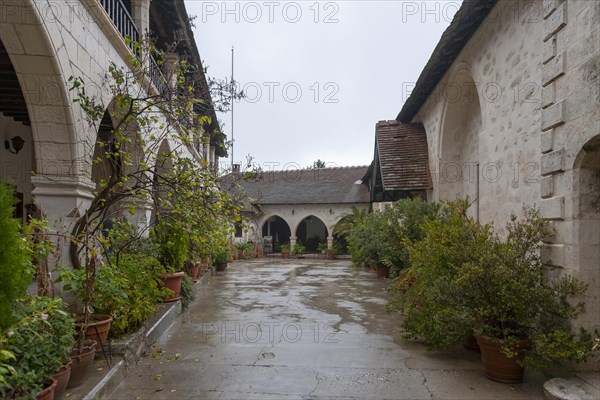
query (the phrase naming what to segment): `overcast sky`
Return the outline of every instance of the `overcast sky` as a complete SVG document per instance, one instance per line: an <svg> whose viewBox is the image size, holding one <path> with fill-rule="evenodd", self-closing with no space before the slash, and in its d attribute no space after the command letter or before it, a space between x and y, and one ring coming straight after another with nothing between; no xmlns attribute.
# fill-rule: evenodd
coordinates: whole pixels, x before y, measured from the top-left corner
<svg viewBox="0 0 600 400"><path fill-rule="evenodd" d="M406 99L407 91L417 79L442 34L460 5L460 1L266 1L249 2L185 0L189 14L197 16L195 36L201 56L211 76L226 77L231 74L231 46L235 47L235 78L246 91L248 97L235 104L234 112L235 162L243 161L248 154L265 169L279 169L310 166L317 158L339 166L366 165L373 159L375 125L378 120L395 119ZM225 134L231 137L231 116L219 115Z"/></svg>

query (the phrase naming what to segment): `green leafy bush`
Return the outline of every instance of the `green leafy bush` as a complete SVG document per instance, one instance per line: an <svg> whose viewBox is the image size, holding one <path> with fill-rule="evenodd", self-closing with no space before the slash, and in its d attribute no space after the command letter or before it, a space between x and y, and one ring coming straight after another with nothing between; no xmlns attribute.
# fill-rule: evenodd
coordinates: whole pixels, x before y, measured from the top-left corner
<svg viewBox="0 0 600 400"><path fill-rule="evenodd" d="M255 258L255 249L253 244L251 243L239 243L235 246L238 251L239 258L242 259L251 259Z"/></svg>
<svg viewBox="0 0 600 400"><path fill-rule="evenodd" d="M185 275L182 280L181 288L182 304L182 308L185 309L196 299L196 290L193 283L191 278L187 275Z"/></svg>
<svg viewBox="0 0 600 400"><path fill-rule="evenodd" d="M423 238L414 242L404 242L410 258L410 267L393 285L394 296L388 304L388 310L401 312L404 317L402 325L406 333L406 338L422 338L428 347L440 348L449 347L460 342L473 333L474 317L469 310L474 306L472 296L464 292L458 292L459 284L456 279L462 267L467 263L486 264L492 253L493 237L491 226L481 225L467 216L468 202L462 200L445 204L438 218L425 220L420 228Z"/></svg>
<svg viewBox="0 0 600 400"><path fill-rule="evenodd" d="M160 264L164 266L169 273L182 271L185 263L188 259L189 255L190 245L189 233L184 228L180 222L174 221L164 221L155 226L153 238L157 246Z"/></svg>
<svg viewBox="0 0 600 400"><path fill-rule="evenodd" d="M502 343L505 354L513 355L516 342L525 338L530 341L524 364L536 367L543 367L553 360L584 361L590 354L592 346L590 334L584 331L574 335L571 331L569 322L583 312L584 304L575 300L586 291L586 285L570 276L559 274L551 263L542 262L540 255L541 240L549 234L545 222L534 209L525 209L523 220L518 220L514 215L508 224L506 240L499 238L491 225L483 225L467 216L468 201L457 201L445 204L439 218L423 223L423 239L407 245L411 263L408 275L399 280L394 301L389 304L390 310L399 310L404 316L403 325L408 337L422 338L429 347L444 348L463 342L466 337L474 333L490 337Z"/></svg>
<svg viewBox="0 0 600 400"><path fill-rule="evenodd" d="M2 333L0 340L0 352L8 352L14 355L14 359L9 355L4 357L13 368L15 373L10 373L0 380L0 394L4 398L35 399L35 395L39 392L48 376L67 361L74 342L74 321L65 310L66 305L61 299L33 296L14 302L14 315L18 321L6 331Z"/></svg>
<svg viewBox="0 0 600 400"><path fill-rule="evenodd" d="M165 271L156 258L143 254L135 254L123 253L117 259L114 254L110 256L109 261L97 269L92 304L96 313L112 315L114 319L111 326L110 335L117 336L131 332L156 312L158 303L168 297L171 291L160 287L157 279ZM75 293L79 299L83 299L85 295L85 271L81 269L62 269L59 281L65 282L64 289Z"/></svg>
<svg viewBox="0 0 600 400"><path fill-rule="evenodd" d="M225 264L230 262L231 260L231 253L227 247L221 247L215 254L213 258L213 265Z"/></svg>
<svg viewBox="0 0 600 400"><path fill-rule="evenodd" d="M409 266L410 262L406 245L420 239L423 235L421 228L422 222L429 218L434 218L437 214L439 207L436 203L429 203L417 198L397 201L380 212L363 215L357 213L351 214L352 218L350 223L351 227L348 238L350 254L354 262L358 264L364 263L384 266L390 269L392 277L397 276L399 272Z"/></svg>
<svg viewBox="0 0 600 400"><path fill-rule="evenodd" d="M306 249L306 247L301 243L296 243L293 248L293 253L297 255L302 255L305 253Z"/></svg>
<svg viewBox="0 0 600 400"><path fill-rule="evenodd" d="M14 321L11 310L12 305L15 300L24 296L27 288L33 278L33 267L31 263L32 252L21 232L22 228L21 222L13 217L15 199L13 195L12 187L0 181L0 277L0 330L4 329Z"/></svg>

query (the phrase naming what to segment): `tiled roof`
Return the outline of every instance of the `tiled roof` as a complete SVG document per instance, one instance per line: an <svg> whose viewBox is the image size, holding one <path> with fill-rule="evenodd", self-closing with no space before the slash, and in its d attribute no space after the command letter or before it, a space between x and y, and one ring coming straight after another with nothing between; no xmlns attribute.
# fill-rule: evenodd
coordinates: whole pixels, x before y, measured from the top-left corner
<svg viewBox="0 0 600 400"><path fill-rule="evenodd" d="M379 160L379 169L381 176L384 190L423 190L432 188L432 182L429 168L427 140L425 130L421 124L402 124L395 120L378 122L376 126L376 150Z"/></svg>
<svg viewBox="0 0 600 400"><path fill-rule="evenodd" d="M400 121L406 123L411 122L422 106L458 56L485 18L496 4L497 0L465 0L441 38L415 85L410 96L396 118Z"/></svg>
<svg viewBox="0 0 600 400"><path fill-rule="evenodd" d="M329 204L352 203L369 203L369 193L366 185L360 183L368 167L364 166L354 167L326 168L318 169L296 169L285 171L264 171L256 179L248 181L241 179L237 182L246 193L246 196L251 198L253 204Z"/></svg>

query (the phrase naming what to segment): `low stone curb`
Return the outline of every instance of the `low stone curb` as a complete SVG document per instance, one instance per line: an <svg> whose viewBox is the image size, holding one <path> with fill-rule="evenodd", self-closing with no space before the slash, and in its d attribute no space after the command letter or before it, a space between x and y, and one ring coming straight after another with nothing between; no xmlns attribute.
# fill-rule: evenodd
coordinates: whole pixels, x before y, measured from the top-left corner
<svg viewBox="0 0 600 400"><path fill-rule="evenodd" d="M594 386L577 377L570 378L552 378L543 385L544 395L547 400L596 400L600 398L600 388Z"/></svg>
<svg viewBox="0 0 600 400"><path fill-rule="evenodd" d="M111 354L114 356L121 356L124 358L113 366L104 377L88 394L83 397L83 400L100 400L109 399L111 394L120 384L146 351L164 334L182 313L182 306L181 301L170 303L166 303L157 313L134 333L123 339L111 342ZM209 280L209 278L217 273L213 267L199 279L195 286L197 290Z"/></svg>

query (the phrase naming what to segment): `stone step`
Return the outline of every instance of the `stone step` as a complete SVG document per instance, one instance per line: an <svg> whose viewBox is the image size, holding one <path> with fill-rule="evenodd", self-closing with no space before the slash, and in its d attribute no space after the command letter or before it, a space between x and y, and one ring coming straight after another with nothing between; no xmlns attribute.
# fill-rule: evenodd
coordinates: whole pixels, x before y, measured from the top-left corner
<svg viewBox="0 0 600 400"><path fill-rule="evenodd" d="M594 374L592 375L586 374L585 380L577 376L569 378L554 378L546 382L543 387L546 400L596 400L600 399L600 387L598 384L600 380L600 374Z"/></svg>

